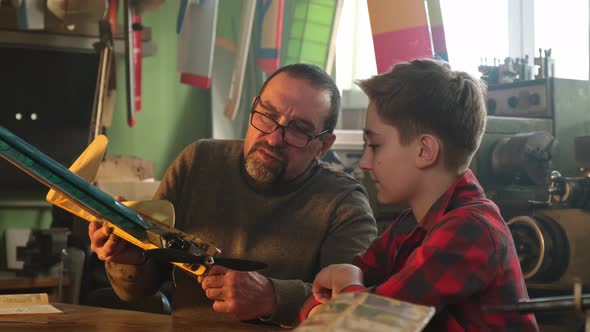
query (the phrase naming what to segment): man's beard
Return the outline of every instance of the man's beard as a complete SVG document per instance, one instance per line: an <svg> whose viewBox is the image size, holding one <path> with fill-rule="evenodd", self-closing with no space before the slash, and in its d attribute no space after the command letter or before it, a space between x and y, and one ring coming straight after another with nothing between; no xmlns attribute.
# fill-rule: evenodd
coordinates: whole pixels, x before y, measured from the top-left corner
<svg viewBox="0 0 590 332"><path fill-rule="evenodd" d="M285 171L286 165L286 157L281 148L272 147L265 142L259 142L254 144L245 158L245 168L248 174L257 182L267 185L275 183L281 180ZM260 150L266 151L279 158L271 163L266 162L260 159L255 153Z"/></svg>

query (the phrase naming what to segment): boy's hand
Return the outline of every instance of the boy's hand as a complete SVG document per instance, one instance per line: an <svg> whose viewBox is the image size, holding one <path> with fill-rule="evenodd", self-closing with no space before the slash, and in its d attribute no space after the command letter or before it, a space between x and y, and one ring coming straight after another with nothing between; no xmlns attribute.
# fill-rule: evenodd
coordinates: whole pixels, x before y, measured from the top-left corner
<svg viewBox="0 0 590 332"><path fill-rule="evenodd" d="M325 304L322 304L318 305L312 308L309 312L307 318L309 318L315 315L318 311L318 310L324 306L325 306Z"/></svg>
<svg viewBox="0 0 590 332"><path fill-rule="evenodd" d="M312 290L315 298L321 303L325 303L330 300L333 296L337 295L343 289L351 285L363 285L363 272L356 266L349 264L334 264L323 269L319 272L314 281Z"/></svg>

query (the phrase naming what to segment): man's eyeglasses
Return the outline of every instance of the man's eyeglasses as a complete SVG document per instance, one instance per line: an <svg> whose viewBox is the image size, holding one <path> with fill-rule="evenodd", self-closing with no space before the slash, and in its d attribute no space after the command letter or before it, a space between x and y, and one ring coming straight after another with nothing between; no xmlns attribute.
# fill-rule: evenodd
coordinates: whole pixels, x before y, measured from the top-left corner
<svg viewBox="0 0 590 332"><path fill-rule="evenodd" d="M283 141L287 144L299 148L305 148L309 142L322 137L324 135L330 132L329 128L313 135L309 135L299 129L293 127L280 125L277 121L266 114L256 111L256 106L261 103L259 95L254 101L252 107L250 123L256 129L266 134L271 134L279 128L283 130L282 135Z"/></svg>

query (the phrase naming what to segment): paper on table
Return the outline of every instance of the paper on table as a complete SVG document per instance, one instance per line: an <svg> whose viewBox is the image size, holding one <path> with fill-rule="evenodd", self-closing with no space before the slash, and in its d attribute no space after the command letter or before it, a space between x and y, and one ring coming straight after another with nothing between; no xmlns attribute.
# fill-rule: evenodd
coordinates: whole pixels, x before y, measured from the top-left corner
<svg viewBox="0 0 590 332"><path fill-rule="evenodd" d="M380 331L411 332L422 331L435 313L435 308L410 303L369 293L341 293L330 301L319 307L316 313L301 324L293 332L338 332L359 331L382 332Z"/></svg>
<svg viewBox="0 0 590 332"><path fill-rule="evenodd" d="M36 294L20 294L0 295L0 315L19 314L63 313L60 310L49 304L47 293L38 293Z"/></svg>

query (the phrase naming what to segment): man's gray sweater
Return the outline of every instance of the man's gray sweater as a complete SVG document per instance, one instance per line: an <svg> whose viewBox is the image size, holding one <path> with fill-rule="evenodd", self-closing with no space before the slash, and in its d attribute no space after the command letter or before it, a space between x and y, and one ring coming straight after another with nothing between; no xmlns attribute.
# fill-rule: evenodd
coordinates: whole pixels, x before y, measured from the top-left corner
<svg viewBox="0 0 590 332"><path fill-rule="evenodd" d="M265 262L269 267L260 272L272 281L275 291L277 310L271 320L288 326L295 322L299 308L311 293L311 283L321 268L334 263L351 263L354 256L366 249L378 233L365 189L352 177L334 170L323 162L314 163L305 173L292 181L268 188L261 188L253 182L244 169L243 141L202 140L188 146L168 169L154 198L169 200L174 205L176 213L176 228L195 235L221 249L221 257L240 258ZM149 260L142 266L107 263L107 272L113 288L122 299L132 301L155 292L163 280L170 277L170 266L156 266L155 262ZM177 269L173 275L176 286L173 302L173 314L188 313L192 307L209 302L194 277Z"/></svg>

